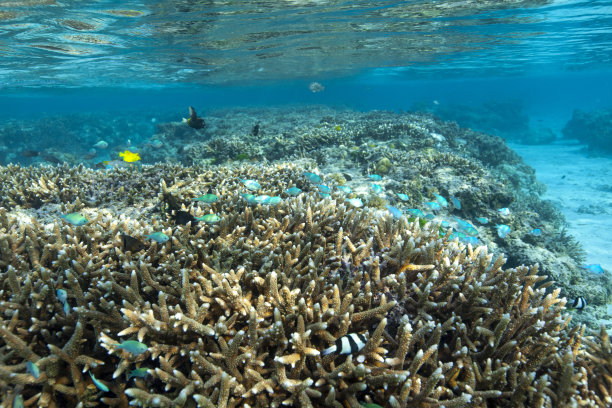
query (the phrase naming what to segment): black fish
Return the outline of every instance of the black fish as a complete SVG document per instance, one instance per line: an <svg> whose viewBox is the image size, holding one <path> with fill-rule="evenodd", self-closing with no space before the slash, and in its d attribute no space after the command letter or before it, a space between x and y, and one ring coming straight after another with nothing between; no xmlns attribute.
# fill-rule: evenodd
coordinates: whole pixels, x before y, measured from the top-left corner
<svg viewBox="0 0 612 408"><path fill-rule="evenodd" d="M127 252L128 251L134 253L144 249L145 245L139 240L126 234L122 234L122 240L123 250Z"/></svg>
<svg viewBox="0 0 612 408"><path fill-rule="evenodd" d="M30 158L39 156L39 152L35 150L24 150L20 152L20 156Z"/></svg>
<svg viewBox="0 0 612 408"><path fill-rule="evenodd" d="M587 303L584 297L578 297L574 299L571 304L571 307L575 309L580 310L584 309L586 307Z"/></svg>
<svg viewBox="0 0 612 408"><path fill-rule="evenodd" d="M259 123L256 123L253 127L251 131L251 133L253 136L257 136L259 135L260 125Z"/></svg>
<svg viewBox="0 0 612 408"><path fill-rule="evenodd" d="M173 218L177 224L184 225L185 225L190 222L194 226L197 222L197 220L188 212L180 210L179 210L174 213Z"/></svg>
<svg viewBox="0 0 612 408"><path fill-rule="evenodd" d="M190 106L189 109L190 116L186 121L189 126L195 129L201 129L205 127L205 122L203 118L198 117L196 112L193 107Z"/></svg>
<svg viewBox="0 0 612 408"><path fill-rule="evenodd" d="M334 353L341 355L346 354L352 354L357 352L361 350L365 345L367 341L366 337L362 334L355 333L351 333L346 335L339 338L335 341L334 345L326 349L321 352L321 357L329 354Z"/></svg>

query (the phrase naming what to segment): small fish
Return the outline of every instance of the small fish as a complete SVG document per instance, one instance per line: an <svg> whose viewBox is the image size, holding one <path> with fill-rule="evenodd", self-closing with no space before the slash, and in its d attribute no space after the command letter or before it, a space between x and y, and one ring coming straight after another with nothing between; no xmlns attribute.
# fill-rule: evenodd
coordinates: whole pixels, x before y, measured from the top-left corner
<svg viewBox="0 0 612 408"><path fill-rule="evenodd" d="M183 225L187 225L190 221L192 225L196 223L196 218L190 213L186 211L181 210L177 210L172 216L172 217L176 223L176 224Z"/></svg>
<svg viewBox="0 0 612 408"><path fill-rule="evenodd" d="M442 196L434 193L434 195L436 198L436 200L441 206L446 208L448 205L448 203L446 199Z"/></svg>
<svg viewBox="0 0 612 408"><path fill-rule="evenodd" d="M339 125L335 125L334 128L336 131L340 131L341 130L341 126Z"/></svg>
<svg viewBox="0 0 612 408"><path fill-rule="evenodd" d="M325 185L321 184L317 184L316 186L321 193L326 194L330 194L331 192L331 188Z"/></svg>
<svg viewBox="0 0 612 408"><path fill-rule="evenodd" d="M272 196L269 201L268 204L272 206L280 204L282 202L282 198L278 196Z"/></svg>
<svg viewBox="0 0 612 408"><path fill-rule="evenodd" d="M185 117L182 122L187 123L187 125L193 128L198 130L204 128L205 126L205 120L197 116L197 114L195 110L192 106L189 106L189 118L185 119Z"/></svg>
<svg viewBox="0 0 612 408"><path fill-rule="evenodd" d="M504 238L511 232L510 226L503 224L499 225L496 225L497 233L499 237L503 239Z"/></svg>
<svg viewBox="0 0 612 408"><path fill-rule="evenodd" d="M162 232L155 232L153 233L145 236L148 238L160 244L166 243L170 238L169 236Z"/></svg>
<svg viewBox="0 0 612 408"><path fill-rule="evenodd" d="M161 148L163 146L163 142L161 140L157 139L153 139L148 142L144 144L154 148L157 149Z"/></svg>
<svg viewBox="0 0 612 408"><path fill-rule="evenodd" d="M580 267L592 273L597 274L604 274L605 272L601 265L599 264L584 264Z"/></svg>
<svg viewBox="0 0 612 408"><path fill-rule="evenodd" d="M144 367L140 368L139 368L131 370L128 374L128 375L127 379L136 378L144 378L149 374L148 372L148 368Z"/></svg>
<svg viewBox="0 0 612 408"><path fill-rule="evenodd" d="M60 215L60 217L69 223L75 226L81 226L89 222L88 221L84 216L79 213L74 212L76 213L71 213L63 215Z"/></svg>
<svg viewBox="0 0 612 408"><path fill-rule="evenodd" d="M67 294L66 290L62 289L57 289L56 294L58 299L61 303L65 303L67 300Z"/></svg>
<svg viewBox="0 0 612 408"><path fill-rule="evenodd" d="M416 209L412 208L413 209L406 209L407 212L414 216L423 218L425 215L420 209Z"/></svg>
<svg viewBox="0 0 612 408"><path fill-rule="evenodd" d="M131 163L139 161L141 159L138 153L131 152L128 150L123 151L125 152L119 152L119 156L122 157L124 162Z"/></svg>
<svg viewBox="0 0 612 408"><path fill-rule="evenodd" d="M40 153L38 151L34 150L23 150L20 152L20 156L28 158L36 157L39 156Z"/></svg>
<svg viewBox="0 0 612 408"><path fill-rule="evenodd" d="M66 315L68 315L71 309L69 304L68 302L64 302L63 305L63 310Z"/></svg>
<svg viewBox="0 0 612 408"><path fill-rule="evenodd" d="M580 310L584 309L587 305L587 303L584 297L577 297L571 302L570 307L574 309Z"/></svg>
<svg viewBox="0 0 612 408"><path fill-rule="evenodd" d="M503 217L510 215L510 211L509 208L504 207L497 210L501 216L505 216Z"/></svg>
<svg viewBox="0 0 612 408"><path fill-rule="evenodd" d="M450 199L453 205L457 210L461 210L462 206L461 207L461 202L456 197L452 196L451 195Z"/></svg>
<svg viewBox="0 0 612 408"><path fill-rule="evenodd" d="M371 187L372 191L377 195L382 193L383 189L379 184L373 183L372 182Z"/></svg>
<svg viewBox="0 0 612 408"><path fill-rule="evenodd" d="M37 380L40 376L40 370L38 366L34 363L30 361L26 361L26 373L28 373L32 375Z"/></svg>
<svg viewBox="0 0 612 408"><path fill-rule="evenodd" d="M311 92L314 93L322 92L325 88L321 83L317 82L311 82L308 87Z"/></svg>
<svg viewBox="0 0 612 408"><path fill-rule="evenodd" d="M241 193L241 196L246 200L248 204L256 204L255 197L256 199L256 196L252 194L248 193Z"/></svg>
<svg viewBox="0 0 612 408"><path fill-rule="evenodd" d="M423 217L427 220L433 220L435 219L435 215L433 214L427 214Z"/></svg>
<svg viewBox="0 0 612 408"><path fill-rule="evenodd" d="M329 198L332 196L328 193L326 193L318 192L318 193L320 197L326 199L324 198Z"/></svg>
<svg viewBox="0 0 612 408"><path fill-rule="evenodd" d="M90 375L92 380L94 384L99 390L104 392L108 392L109 390L108 386L103 383L96 378L92 372L90 372Z"/></svg>
<svg viewBox="0 0 612 408"><path fill-rule="evenodd" d="M255 191L261 189L261 185L255 180L250 180L252 179L247 180L239 179L244 185L248 190Z"/></svg>
<svg viewBox="0 0 612 408"><path fill-rule="evenodd" d="M400 200L404 201L406 201L404 202L409 201L409 196L403 193L396 193L396 194Z"/></svg>
<svg viewBox="0 0 612 408"><path fill-rule="evenodd" d="M308 172L304 172L303 175L309 179L312 183L321 183L322 181L321 177L314 173Z"/></svg>
<svg viewBox="0 0 612 408"><path fill-rule="evenodd" d="M463 236L465 237L461 237L460 240L461 242L467 244L471 244L472 246L476 246L480 244L479 239L475 236Z"/></svg>
<svg viewBox="0 0 612 408"><path fill-rule="evenodd" d="M361 199L357 198L353 198L351 199L346 199L346 203L347 202L352 206L358 208L362 207L363 205L363 203Z"/></svg>
<svg viewBox="0 0 612 408"><path fill-rule="evenodd" d="M450 222L446 221L447 220L442 220L440 224L441 227L444 228L449 228L451 226Z"/></svg>
<svg viewBox="0 0 612 408"><path fill-rule="evenodd" d="M194 201L199 201L207 204L211 204L217 201L218 200L218 196L214 194L205 194L201 196L194 199Z"/></svg>
<svg viewBox="0 0 612 408"><path fill-rule="evenodd" d="M471 236L476 236L478 235L478 231L472 224L457 217L454 217L458 225L460 230L467 234Z"/></svg>
<svg viewBox="0 0 612 408"><path fill-rule="evenodd" d="M13 401L12 408L24 408L24 402L23 397L21 394L17 394L14 398Z"/></svg>
<svg viewBox="0 0 612 408"><path fill-rule="evenodd" d="M431 210L436 211L441 209L442 208L440 204L436 201L429 201L431 202L426 202L425 205L427 205Z"/></svg>
<svg viewBox="0 0 612 408"><path fill-rule="evenodd" d="M101 140L99 141L93 145L94 148L99 149L104 149L108 148L109 144L105 141L103 140Z"/></svg>
<svg viewBox="0 0 612 408"><path fill-rule="evenodd" d="M484 224L488 224L489 221L488 218L482 217L476 217L476 220L480 223L484 225Z"/></svg>
<svg viewBox="0 0 612 408"><path fill-rule="evenodd" d="M365 403L361 402L360 405L365 408L383 408L382 406L375 403Z"/></svg>
<svg viewBox="0 0 612 408"><path fill-rule="evenodd" d="M218 223L221 219L221 217L216 214L207 214L201 217L196 217L196 220L205 222L205 223L209 224L213 224Z"/></svg>
<svg viewBox="0 0 612 408"><path fill-rule="evenodd" d="M299 188L294 186L292 187L291 187L286 190L285 191L286 194L292 196L296 196L298 195L303 191Z"/></svg>
<svg viewBox="0 0 612 408"><path fill-rule="evenodd" d="M267 195L259 195L255 197L255 203L259 204L264 205L268 204L271 198L271 196Z"/></svg>
<svg viewBox="0 0 612 408"><path fill-rule="evenodd" d="M350 187L345 185L340 185L342 186L337 186L336 189L347 195L352 193L352 189Z"/></svg>
<svg viewBox="0 0 612 408"><path fill-rule="evenodd" d="M382 180L382 176L381 176L377 174L371 174L367 176L369 177L369 178L374 181L380 181Z"/></svg>
<svg viewBox="0 0 612 408"><path fill-rule="evenodd" d="M542 235L542 233L541 229L537 228L535 228L530 231L530 234L537 237Z"/></svg>
<svg viewBox="0 0 612 408"><path fill-rule="evenodd" d="M126 340L120 344L116 344L115 347L117 349L122 349L136 356L142 354L148 350L148 348L145 344L135 340Z"/></svg>
<svg viewBox="0 0 612 408"><path fill-rule="evenodd" d="M334 344L330 347L326 349L321 352L321 356L325 356L332 353L339 355L353 354L361 350L365 346L367 342L367 338L362 334L355 333L351 333L337 339Z"/></svg>
<svg viewBox="0 0 612 408"><path fill-rule="evenodd" d="M386 205L386 207L394 219L399 219L402 215L402 211L399 209L390 205Z"/></svg>
<svg viewBox="0 0 612 408"><path fill-rule="evenodd" d="M139 252L145 248L145 246L140 240L126 234L122 234L121 237L123 249L125 251L129 251L133 253Z"/></svg>

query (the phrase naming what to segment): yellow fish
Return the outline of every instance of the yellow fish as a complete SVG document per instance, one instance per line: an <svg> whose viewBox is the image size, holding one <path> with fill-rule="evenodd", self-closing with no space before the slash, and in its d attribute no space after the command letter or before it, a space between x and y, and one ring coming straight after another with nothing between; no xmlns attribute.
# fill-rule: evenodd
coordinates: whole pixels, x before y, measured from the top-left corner
<svg viewBox="0 0 612 408"><path fill-rule="evenodd" d="M122 157L124 161L130 163L135 162L140 160L140 157L138 153L134 153L127 150L123 151L125 152L119 152L119 156Z"/></svg>

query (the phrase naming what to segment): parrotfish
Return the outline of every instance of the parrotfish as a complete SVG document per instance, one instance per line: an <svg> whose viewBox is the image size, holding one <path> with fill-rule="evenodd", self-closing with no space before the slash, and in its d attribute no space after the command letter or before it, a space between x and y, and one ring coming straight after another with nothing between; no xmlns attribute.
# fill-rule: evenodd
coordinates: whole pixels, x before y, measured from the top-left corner
<svg viewBox="0 0 612 408"><path fill-rule="evenodd" d="M358 208L362 207L363 205L363 203L361 199L357 198L353 198L351 199L346 199L346 203L347 202L352 206Z"/></svg>
<svg viewBox="0 0 612 408"><path fill-rule="evenodd" d="M38 379L40 376L40 370L38 366L34 363L30 361L27 361L26 364L26 372L30 374L36 379Z"/></svg>
<svg viewBox="0 0 612 408"><path fill-rule="evenodd" d="M511 232L510 226L503 224L499 225L496 225L497 233L499 237L503 239L504 238Z"/></svg>
<svg viewBox="0 0 612 408"><path fill-rule="evenodd" d="M399 219L402 215L402 211L399 209L390 205L386 205L386 207L394 219Z"/></svg>
<svg viewBox="0 0 612 408"><path fill-rule="evenodd" d="M205 222L205 223L209 224L213 224L218 223L221 219L221 217L216 214L207 214L201 217L196 217L196 220Z"/></svg>
<svg viewBox="0 0 612 408"><path fill-rule="evenodd" d="M261 189L261 185L255 180L250 179L248 180L239 179L244 185L248 190L255 191Z"/></svg>
<svg viewBox="0 0 612 408"><path fill-rule="evenodd" d="M116 344L115 347L117 349L122 349L136 356L142 354L148 350L148 348L145 344L135 340L126 340L120 344Z"/></svg>
<svg viewBox="0 0 612 408"><path fill-rule="evenodd" d="M199 201L204 203L209 204L216 202L218 200L218 196L217 196L214 194L205 194L201 196L194 199L195 201Z"/></svg>
<svg viewBox="0 0 612 408"><path fill-rule="evenodd" d="M401 193L396 193L396 194L400 200L405 201L409 201L409 196L405 194Z"/></svg>
<svg viewBox="0 0 612 408"><path fill-rule="evenodd" d="M498 211L500 215L505 216L503 217L510 215L510 211L509 208L504 207L497 210Z"/></svg>
<svg viewBox="0 0 612 408"><path fill-rule="evenodd" d="M382 180L382 176L381 176L377 174L371 174L367 176L369 177L369 178L374 181L380 181Z"/></svg>
<svg viewBox="0 0 612 408"><path fill-rule="evenodd" d="M269 201L268 204L272 206L280 204L282 202L282 198L278 196L272 196Z"/></svg>
<svg viewBox="0 0 612 408"><path fill-rule="evenodd" d="M597 274L604 274L605 272L601 265L599 264L584 264L580 267L592 273Z"/></svg>
<svg viewBox="0 0 612 408"><path fill-rule="evenodd" d="M321 177L314 173L308 172L304 172L303 175L309 179L312 183L321 183L322 181Z"/></svg>
<svg viewBox="0 0 612 408"><path fill-rule="evenodd" d="M352 191L351 188L345 185L340 185L342 186L338 186L335 188L345 194L351 194Z"/></svg>
<svg viewBox="0 0 612 408"><path fill-rule="evenodd" d="M362 334L355 333L351 333L337 339L334 344L330 347L326 349L321 352L321 356L325 356L334 353L340 355L353 354L361 350L365 346L367 342L367 338Z"/></svg>
<svg viewBox="0 0 612 408"><path fill-rule="evenodd" d="M438 194L434 193L435 198L436 196L436 201L443 207L447 207L448 205L448 203L446 199L442 196Z"/></svg>
<svg viewBox="0 0 612 408"><path fill-rule="evenodd" d="M109 390L108 386L107 386L96 378L92 372L90 372L90 375L93 382L96 387L100 390L104 392L108 392Z"/></svg>
<svg viewBox="0 0 612 408"><path fill-rule="evenodd" d="M530 231L530 233L531 235L536 236L541 236L542 234L542 233L541 229L537 228L535 228Z"/></svg>
<svg viewBox="0 0 612 408"><path fill-rule="evenodd" d="M296 196L302 192L303 191L299 188L294 186L290 188L289 188L286 190L285 191L286 194L292 196Z"/></svg>
<svg viewBox="0 0 612 408"><path fill-rule="evenodd" d="M81 226L87 223L88 223L88 219L79 213L74 212L74 213L65 214L60 216L63 219L67 222L73 225L77 226Z"/></svg>
<svg viewBox="0 0 612 408"><path fill-rule="evenodd" d="M431 202L426 202L425 205L427 205L431 210L436 211L441 209L442 208L440 204L436 201L429 201Z"/></svg>
<svg viewBox="0 0 612 408"><path fill-rule="evenodd" d="M456 197L452 196L451 195L450 199L453 205L457 210L461 210L462 206L461 207L461 202Z"/></svg>
<svg viewBox="0 0 612 408"><path fill-rule="evenodd" d="M166 242L171 238L162 232L155 232L153 233L145 236L148 238L160 244L166 243Z"/></svg>
<svg viewBox="0 0 612 408"><path fill-rule="evenodd" d="M476 217L476 220L480 223L484 225L484 224L488 224L489 221L488 218L482 217Z"/></svg>
<svg viewBox="0 0 612 408"><path fill-rule="evenodd" d="M331 188L325 185L321 184L317 184L316 186L321 193L326 194L330 194L331 192Z"/></svg>
<svg viewBox="0 0 612 408"><path fill-rule="evenodd" d="M372 183L371 186L372 191L376 194L381 194L383 190L381 185L374 183Z"/></svg>

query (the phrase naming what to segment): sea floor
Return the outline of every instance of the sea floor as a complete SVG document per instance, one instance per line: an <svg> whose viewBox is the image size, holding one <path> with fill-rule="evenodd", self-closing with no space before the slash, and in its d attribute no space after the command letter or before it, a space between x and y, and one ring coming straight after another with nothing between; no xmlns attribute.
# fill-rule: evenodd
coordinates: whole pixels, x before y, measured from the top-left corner
<svg viewBox="0 0 612 408"><path fill-rule="evenodd" d="M525 162L536 170L536 176L539 181L547 185L548 189L542 198L552 201L566 216L568 223L567 231L583 244L586 254L586 264L600 264L608 273L612 273L612 157L593 157L586 152L585 147L577 142L564 140L552 144L532 146L528 145L510 144L508 145L521 156Z"/></svg>

